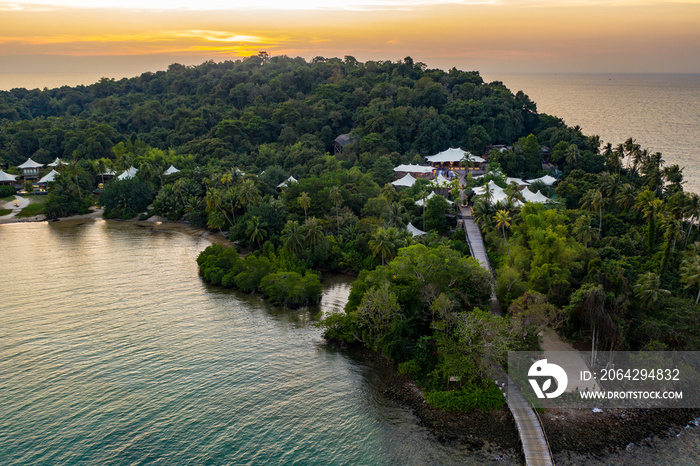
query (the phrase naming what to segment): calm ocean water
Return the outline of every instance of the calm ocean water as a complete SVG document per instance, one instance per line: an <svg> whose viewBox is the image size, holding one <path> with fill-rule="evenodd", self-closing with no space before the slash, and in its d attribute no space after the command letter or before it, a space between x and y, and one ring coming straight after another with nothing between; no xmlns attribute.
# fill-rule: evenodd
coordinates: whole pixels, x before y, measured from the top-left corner
<svg viewBox="0 0 700 466"><path fill-rule="evenodd" d="M633 136L643 148L664 153L667 164L676 163L685 168L686 189L700 193L700 81L700 75L549 74L503 74L481 73L486 81L501 81L514 92L522 89L536 103L539 111L561 117L570 125L579 125L585 134L597 134L606 142L618 144ZM0 90L6 90L16 87L41 88L94 83L105 75L97 73L0 73ZM119 79L128 75L111 75L107 76Z"/></svg>
<svg viewBox="0 0 700 466"><path fill-rule="evenodd" d="M293 311L267 305L261 298L207 286L198 278L195 257L209 242L180 232L151 231L126 222L91 221L0 225L0 247L4 280L0 293L0 463L4 465L53 464L119 465L124 464L388 464L482 464L491 458L442 444L408 411L377 393L377 374L367 366L325 346L313 317L320 311L337 311L343 307L350 289L347 277L326 285L321 307Z"/></svg>
<svg viewBox="0 0 700 466"><path fill-rule="evenodd" d="M600 136L604 143L610 142L615 146L632 136L642 147L654 152L662 152L667 165L675 163L684 168L685 189L700 193L700 91L700 75L631 75L589 74L585 75L505 74L483 74L486 81L501 81L514 92L522 89L537 105L538 111L563 118L569 125L580 125L584 134Z"/></svg>

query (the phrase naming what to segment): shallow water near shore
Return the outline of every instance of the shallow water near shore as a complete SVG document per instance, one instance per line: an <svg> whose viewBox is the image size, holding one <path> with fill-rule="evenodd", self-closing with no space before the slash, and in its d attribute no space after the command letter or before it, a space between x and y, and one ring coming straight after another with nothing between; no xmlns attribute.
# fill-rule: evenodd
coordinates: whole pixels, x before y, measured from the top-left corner
<svg viewBox="0 0 700 466"><path fill-rule="evenodd" d="M377 375L369 364L327 347L314 324L320 313L341 310L348 296L350 277L332 277L326 280L321 306L293 311L268 305L260 297L207 286L197 276L196 256L212 240L181 227L163 228L131 222L79 220L65 222L0 225L0 247L4 279L0 294L0 454L3 464L288 464L511 464L498 456L468 451L460 446L440 443L409 411L379 393ZM693 464L700 448L700 436L695 428L678 437L672 436L612 457L609 464L648 461L640 464Z"/></svg>

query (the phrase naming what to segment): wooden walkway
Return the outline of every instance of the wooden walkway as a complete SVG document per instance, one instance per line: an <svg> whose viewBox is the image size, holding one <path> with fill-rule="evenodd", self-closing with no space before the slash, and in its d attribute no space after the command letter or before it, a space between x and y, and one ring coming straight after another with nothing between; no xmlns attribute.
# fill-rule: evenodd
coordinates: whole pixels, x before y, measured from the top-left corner
<svg viewBox="0 0 700 466"><path fill-rule="evenodd" d="M526 464L534 466L553 466L554 464L550 448L543 428L538 417L518 388L502 370L498 377L502 380L507 380L508 386L506 393L508 393L507 404L516 423L524 453ZM461 225L465 232L471 255L479 261L484 268L493 273L490 265L481 233L471 214L471 208L461 206L458 222L458 229ZM493 288L491 298L491 310L494 315L501 316L501 307Z"/></svg>

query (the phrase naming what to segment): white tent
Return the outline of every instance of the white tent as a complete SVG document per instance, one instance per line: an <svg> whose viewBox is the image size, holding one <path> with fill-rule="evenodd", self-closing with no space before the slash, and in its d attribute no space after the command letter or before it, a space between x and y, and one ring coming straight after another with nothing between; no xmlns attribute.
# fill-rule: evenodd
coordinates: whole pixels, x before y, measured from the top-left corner
<svg viewBox="0 0 700 466"><path fill-rule="evenodd" d="M427 197L425 201L427 204L427 201L435 196L438 196L443 197L433 191ZM423 199L419 199L419 200L415 202L415 204L421 207L422 207L424 203ZM449 204L453 204L453 202L449 200L445 199L448 203Z"/></svg>
<svg viewBox="0 0 700 466"><path fill-rule="evenodd" d="M12 175L7 173L2 170L0 170L0 182L15 182L18 175Z"/></svg>
<svg viewBox="0 0 700 466"><path fill-rule="evenodd" d="M530 183L536 183L534 182L540 181L546 185L551 186L559 180L549 175L545 175L545 176L539 178L528 180L526 181Z"/></svg>
<svg viewBox="0 0 700 466"><path fill-rule="evenodd" d="M481 158L459 148L450 148L435 155L426 157L426 160L431 163L460 163L465 157L469 160L476 163L484 163L485 159Z"/></svg>
<svg viewBox="0 0 700 466"><path fill-rule="evenodd" d="M401 186L410 187L414 185L416 181L414 177L409 174L407 174L402 178L393 182L392 181L392 185L397 186Z"/></svg>
<svg viewBox="0 0 700 466"><path fill-rule="evenodd" d="M48 167L56 167L60 165L68 165L68 162L65 162L61 160L61 159L57 157L52 163L47 164Z"/></svg>
<svg viewBox="0 0 700 466"><path fill-rule="evenodd" d="M290 184L299 182L299 181L292 176L291 176L286 180L277 185L277 189L278 188L288 187Z"/></svg>
<svg viewBox="0 0 700 466"><path fill-rule="evenodd" d="M430 166L425 166L410 164L403 164L398 166L393 169L396 172L398 172L424 174L432 173L435 169Z"/></svg>
<svg viewBox="0 0 700 466"><path fill-rule="evenodd" d="M28 158L26 162L25 162L21 165L17 167L21 169L40 168L44 166L44 165L33 161L31 158Z"/></svg>
<svg viewBox="0 0 700 466"><path fill-rule="evenodd" d="M444 188L449 187L450 183L451 182L447 179L441 174L431 181L431 184L439 188Z"/></svg>
<svg viewBox="0 0 700 466"><path fill-rule="evenodd" d="M491 203L494 204L498 202L507 200L508 196L503 189L498 186L493 180L490 180L487 185L491 193ZM481 186L472 189L475 194L481 196L486 192L487 186Z"/></svg>
<svg viewBox="0 0 700 466"><path fill-rule="evenodd" d="M533 193L527 188L522 190L522 194L523 198L526 202L541 203L546 203L549 199L545 196L538 190L537 193Z"/></svg>
<svg viewBox="0 0 700 466"><path fill-rule="evenodd" d="M55 178L58 174L58 172L52 169L51 172L50 172L39 180L38 184L49 183L55 181Z"/></svg>
<svg viewBox="0 0 700 466"><path fill-rule="evenodd" d="M406 228L409 233L413 236L421 236L426 234L427 233L413 226L412 223L409 223Z"/></svg>
<svg viewBox="0 0 700 466"><path fill-rule="evenodd" d="M179 170L172 165L162 174L166 176L169 175L176 173L177 173L181 170Z"/></svg>
<svg viewBox="0 0 700 466"><path fill-rule="evenodd" d="M117 177L119 180L123 180L130 179L135 177L138 171L139 170L132 166Z"/></svg>
<svg viewBox="0 0 700 466"><path fill-rule="evenodd" d="M510 183L514 182L520 186L527 186L530 184L524 180L520 178L512 177L507 177L506 179L506 183L508 184L512 184Z"/></svg>

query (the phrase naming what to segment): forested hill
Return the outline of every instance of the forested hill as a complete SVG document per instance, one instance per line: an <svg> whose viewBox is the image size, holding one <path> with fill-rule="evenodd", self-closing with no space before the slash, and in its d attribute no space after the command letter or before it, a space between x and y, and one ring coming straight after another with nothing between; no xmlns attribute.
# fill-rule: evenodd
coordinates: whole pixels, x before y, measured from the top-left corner
<svg viewBox="0 0 700 466"><path fill-rule="evenodd" d="M8 167L20 164L28 157L45 164L57 157L68 159L115 158L113 147L120 142L144 141L150 147L175 150L180 155L192 154L200 166L217 159L246 171L259 171L270 165L278 165L296 176L318 172L337 135L352 132L354 144L338 159L347 168L356 165L370 170L380 156L391 156L391 163L412 161L451 147L461 147L481 155L488 144L510 144L534 132L541 145L552 147L559 141L575 142L581 150L597 150L595 139L586 138L576 129L567 128L561 120L537 113L535 104L521 92L513 94L500 81L486 84L477 72L431 70L407 57L401 62L384 61L360 63L351 57L326 59L319 57L308 63L304 59L281 56L269 58L253 57L233 62L208 62L192 67L174 64L166 70L117 81L104 78L94 85L41 90L16 89L0 93L0 154Z"/></svg>

